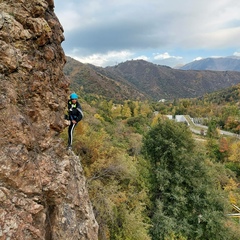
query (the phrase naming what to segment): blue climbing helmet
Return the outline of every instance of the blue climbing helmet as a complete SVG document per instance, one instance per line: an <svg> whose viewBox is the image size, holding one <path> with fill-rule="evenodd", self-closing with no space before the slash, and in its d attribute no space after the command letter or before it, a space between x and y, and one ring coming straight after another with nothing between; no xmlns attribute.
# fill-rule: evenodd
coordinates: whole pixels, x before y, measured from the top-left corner
<svg viewBox="0 0 240 240"><path fill-rule="evenodd" d="M71 95L70 93L70 98L71 100L76 99L78 99L78 95L76 93L72 93Z"/></svg>

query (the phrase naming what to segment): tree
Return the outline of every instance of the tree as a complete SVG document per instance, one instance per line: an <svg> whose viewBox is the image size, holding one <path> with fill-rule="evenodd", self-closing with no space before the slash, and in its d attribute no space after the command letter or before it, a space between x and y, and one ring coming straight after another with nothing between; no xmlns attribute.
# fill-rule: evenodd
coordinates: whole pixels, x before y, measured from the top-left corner
<svg viewBox="0 0 240 240"><path fill-rule="evenodd" d="M131 110L128 105L128 102L126 101L124 101L124 105L122 107L122 116L123 118L127 118L131 117Z"/></svg>
<svg viewBox="0 0 240 240"><path fill-rule="evenodd" d="M209 138L217 138L219 137L219 133L217 129L217 125L216 120L215 121L214 119L210 121L208 125L207 136Z"/></svg>
<svg viewBox="0 0 240 240"><path fill-rule="evenodd" d="M149 105L148 102L142 102L140 105L140 114L145 117L146 117L153 112L152 111L152 110Z"/></svg>
<svg viewBox="0 0 240 240"><path fill-rule="evenodd" d="M135 106L133 110L133 116L135 117L139 115L139 102L136 101L134 102Z"/></svg>
<svg viewBox="0 0 240 240"><path fill-rule="evenodd" d="M225 226L225 203L226 198L222 191L218 190L216 183L216 179L211 176L211 168L206 164L202 154L196 151L190 130L183 124L173 122L169 120L161 121L149 131L145 137L144 142L143 150L146 157L151 163L153 175L151 189L154 205L151 216L153 226L151 232L153 240L166 239L234 239Z"/></svg>
<svg viewBox="0 0 240 240"><path fill-rule="evenodd" d="M137 158L140 153L141 143L141 134L132 133L123 139L125 130L128 131L125 125L123 125L122 121L118 122L114 126L109 122L104 122L103 118L96 118L102 121L90 121L91 126L86 124L86 122L82 122L84 126L79 135L75 137L75 152L81 156L81 161L83 165L85 175L87 179L88 192L93 206L96 219L99 225L99 240L132 240L136 239L141 240L150 240L149 232L148 217L146 213L146 207L148 200L147 187L145 187L145 180L143 179L142 168ZM131 154L126 153L131 148Z"/></svg>
<svg viewBox="0 0 240 240"><path fill-rule="evenodd" d="M114 104L111 111L111 115L113 119L120 118L121 116L121 109L122 109L121 105Z"/></svg>

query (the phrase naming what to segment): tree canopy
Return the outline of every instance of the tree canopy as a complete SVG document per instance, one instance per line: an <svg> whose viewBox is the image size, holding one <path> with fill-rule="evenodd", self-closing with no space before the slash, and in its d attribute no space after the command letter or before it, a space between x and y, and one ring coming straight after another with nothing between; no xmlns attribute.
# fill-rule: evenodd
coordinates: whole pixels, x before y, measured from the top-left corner
<svg viewBox="0 0 240 240"><path fill-rule="evenodd" d="M151 217L153 225L151 231L152 239L212 239L216 240L225 239L234 239L225 225L226 218L224 214L226 210L225 204L227 199L223 192L219 188L216 180L212 175L212 170L205 160L203 153L196 149L190 131L185 125L166 120L160 121L147 134L144 140L144 153L151 163L152 169L152 200L154 204Z"/></svg>

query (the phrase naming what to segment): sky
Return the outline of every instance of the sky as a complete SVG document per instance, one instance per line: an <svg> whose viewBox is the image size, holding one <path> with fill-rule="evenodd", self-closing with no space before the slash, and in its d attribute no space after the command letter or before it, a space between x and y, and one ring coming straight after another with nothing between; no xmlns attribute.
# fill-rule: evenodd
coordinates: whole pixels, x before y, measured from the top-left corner
<svg viewBox="0 0 240 240"><path fill-rule="evenodd" d="M113 66L125 61L130 60L142 59L155 64L176 67L202 58L215 57L240 56L240 0L55 0L55 12L64 30L65 41L62 44L65 54L83 63L90 63L96 66L106 67L107 66Z"/></svg>

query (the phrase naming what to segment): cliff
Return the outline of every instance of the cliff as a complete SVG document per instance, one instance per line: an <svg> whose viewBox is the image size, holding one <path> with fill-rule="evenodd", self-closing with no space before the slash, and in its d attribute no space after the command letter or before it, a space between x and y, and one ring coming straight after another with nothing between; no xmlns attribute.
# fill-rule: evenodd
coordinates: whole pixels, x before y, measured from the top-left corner
<svg viewBox="0 0 240 240"><path fill-rule="evenodd" d="M97 239L98 224L95 219L85 184L85 180L79 158L72 153L66 153L66 147L58 135L64 128L63 114L66 104L69 83L63 73L63 69L65 62L65 56L61 44L64 39L63 30L54 12L54 0L0 0L0 119L1 123L0 140L0 239L34 240L38 239L55 240Z"/></svg>

